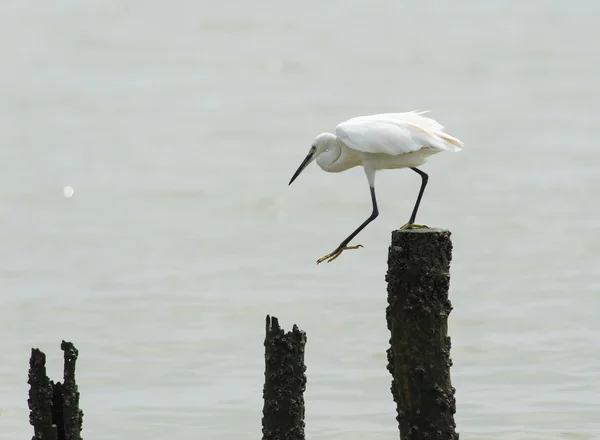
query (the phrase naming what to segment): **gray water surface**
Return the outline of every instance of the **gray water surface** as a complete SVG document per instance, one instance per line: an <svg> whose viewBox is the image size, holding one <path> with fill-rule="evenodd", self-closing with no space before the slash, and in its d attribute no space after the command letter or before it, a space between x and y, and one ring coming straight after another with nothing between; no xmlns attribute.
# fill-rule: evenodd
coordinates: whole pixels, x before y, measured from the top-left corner
<svg viewBox="0 0 600 440"><path fill-rule="evenodd" d="M314 260L330 251L371 213L367 182L360 167L335 176L312 166L289 188L286 183L307 152L315 135L350 117L363 114L426 109L466 145L463 153L436 155L422 168L431 176L418 221L451 230L454 244L451 290L452 382L457 387L457 428L464 439L600 439L600 221L598 149L600 3L591 1L416 2L364 1L246 2L93 0L44 2L31 0L0 5L0 332L0 439L29 439L27 368L31 346L47 352L50 376L59 380L62 367L61 339L71 340L81 350L77 368L86 439L259 439L262 404L264 316L274 313L288 330L294 323L307 332L307 437L311 439L397 439L398 435L385 355L389 336L385 323L385 271L390 232L406 222L419 187L419 176L406 170L380 172L376 181L381 216L354 241L365 249L348 252L331 264L317 266ZM74 197L64 198L64 186L74 187Z"/></svg>

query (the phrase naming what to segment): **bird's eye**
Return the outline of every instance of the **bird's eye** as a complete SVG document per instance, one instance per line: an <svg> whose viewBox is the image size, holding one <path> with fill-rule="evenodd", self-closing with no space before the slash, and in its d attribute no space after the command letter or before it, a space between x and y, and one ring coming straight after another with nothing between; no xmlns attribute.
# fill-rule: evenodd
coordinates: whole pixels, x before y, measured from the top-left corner
<svg viewBox="0 0 600 440"><path fill-rule="evenodd" d="M311 148L311 152L315 152L316 150L316 146L313 145Z"/></svg>

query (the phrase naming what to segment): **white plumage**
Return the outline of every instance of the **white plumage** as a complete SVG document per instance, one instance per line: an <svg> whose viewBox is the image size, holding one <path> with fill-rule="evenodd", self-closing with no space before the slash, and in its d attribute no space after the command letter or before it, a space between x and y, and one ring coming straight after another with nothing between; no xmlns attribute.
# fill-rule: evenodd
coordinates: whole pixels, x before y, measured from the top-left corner
<svg viewBox="0 0 600 440"><path fill-rule="evenodd" d="M389 113L355 117L339 124L336 128L336 137L350 148L365 153L396 155L417 151L423 148L434 149L442 151L459 151L462 147L462 142L455 138L443 132L443 126L433 119L421 115L427 111L421 112L413 111L402 113Z"/></svg>
<svg viewBox="0 0 600 440"><path fill-rule="evenodd" d="M314 159L323 170L334 173L344 171L359 165L363 166L369 183L373 207L372 215L333 251L317 261L319 263L325 260L332 261L346 249L355 249L360 246L347 246L350 241L369 223L378 216L378 211L374 188L375 172L382 169L410 168L422 177L422 184L410 220L401 229L423 227L414 223L423 192L428 180L427 174L416 168L426 162L428 156L444 151L456 152L462 149L463 143L458 139L444 132L444 127L433 119L423 116L428 111L412 111L401 113L387 113L355 117L337 125L335 135L331 133L322 133L315 138L308 154L290 181L290 185Z"/></svg>

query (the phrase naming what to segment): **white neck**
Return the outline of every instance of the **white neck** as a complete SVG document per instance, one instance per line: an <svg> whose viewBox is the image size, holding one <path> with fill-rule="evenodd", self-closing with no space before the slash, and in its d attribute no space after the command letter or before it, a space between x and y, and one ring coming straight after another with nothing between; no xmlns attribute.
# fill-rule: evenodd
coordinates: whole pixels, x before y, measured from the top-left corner
<svg viewBox="0 0 600 440"><path fill-rule="evenodd" d="M318 155L316 161L319 166L325 171L330 171L331 168L340 157L342 152L341 148L335 135L329 133L323 145L324 151Z"/></svg>

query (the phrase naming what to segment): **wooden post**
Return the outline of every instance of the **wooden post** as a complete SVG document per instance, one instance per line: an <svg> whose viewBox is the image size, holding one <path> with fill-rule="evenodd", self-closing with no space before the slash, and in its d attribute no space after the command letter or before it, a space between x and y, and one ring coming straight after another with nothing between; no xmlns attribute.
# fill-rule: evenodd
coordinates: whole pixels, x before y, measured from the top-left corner
<svg viewBox="0 0 600 440"><path fill-rule="evenodd" d="M441 440L457 440L459 437L455 430L454 415L456 411L455 392L450 379L450 339L447 335L447 320L452 308L448 295L450 277L449 272L452 255L452 245L449 231L437 229L414 229L393 232L388 257L388 272L386 278L388 285L388 306L386 310L387 325L391 333L390 348L388 352L388 369L393 377L391 391L397 406L397 419L402 440L436 439Z"/></svg>
<svg viewBox="0 0 600 440"><path fill-rule="evenodd" d="M30 389L28 402L30 410L30 423L34 428L34 436L31 440L81 440L81 432L83 413L79 408L79 394L77 385L75 381L75 366L78 352L71 342L62 341L61 348L64 352L64 381L55 383L49 380L46 373L46 355L38 349L32 349L30 360L29 379Z"/></svg>
<svg viewBox="0 0 600 440"><path fill-rule="evenodd" d="M305 440L304 429L305 425L304 420L305 411L303 394L306 387L304 356L306 340L306 334L295 325L291 332L285 333L279 326L278 319L267 315L266 319L265 356L265 381L263 394L264 402L262 424L263 440Z"/></svg>

